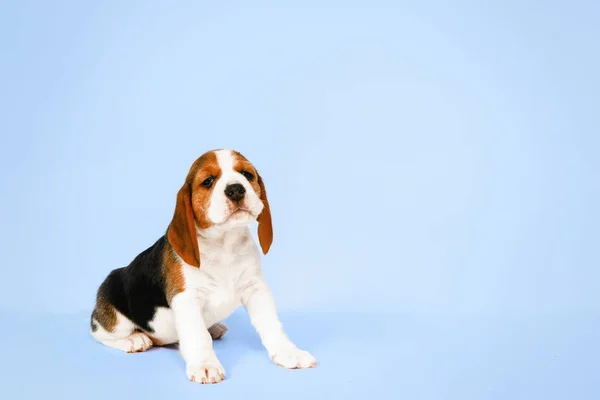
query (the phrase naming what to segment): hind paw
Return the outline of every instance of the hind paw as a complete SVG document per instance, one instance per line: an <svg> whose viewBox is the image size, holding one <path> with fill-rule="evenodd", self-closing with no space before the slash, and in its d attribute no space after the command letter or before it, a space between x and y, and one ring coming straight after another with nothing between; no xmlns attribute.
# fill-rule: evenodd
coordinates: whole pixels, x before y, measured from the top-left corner
<svg viewBox="0 0 600 400"><path fill-rule="evenodd" d="M226 333L228 329L227 326L220 322L218 322L211 326L208 330L213 340L217 340L221 338Z"/></svg>
<svg viewBox="0 0 600 400"><path fill-rule="evenodd" d="M142 352L147 350L153 346L152 340L145 333L137 332L132 334L126 339L125 350L128 353Z"/></svg>

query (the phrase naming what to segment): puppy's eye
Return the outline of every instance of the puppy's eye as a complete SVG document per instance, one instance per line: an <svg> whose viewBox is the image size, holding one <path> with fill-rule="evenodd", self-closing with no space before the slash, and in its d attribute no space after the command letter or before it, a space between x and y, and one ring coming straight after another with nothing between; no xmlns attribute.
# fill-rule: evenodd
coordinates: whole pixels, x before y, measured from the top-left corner
<svg viewBox="0 0 600 400"><path fill-rule="evenodd" d="M214 181L214 177L212 176L211 176L207 178L201 183L201 187L202 186L206 188L210 188L213 185Z"/></svg>
<svg viewBox="0 0 600 400"><path fill-rule="evenodd" d="M247 180L251 182L254 178L254 175L251 173L244 170L240 171L240 172Z"/></svg>

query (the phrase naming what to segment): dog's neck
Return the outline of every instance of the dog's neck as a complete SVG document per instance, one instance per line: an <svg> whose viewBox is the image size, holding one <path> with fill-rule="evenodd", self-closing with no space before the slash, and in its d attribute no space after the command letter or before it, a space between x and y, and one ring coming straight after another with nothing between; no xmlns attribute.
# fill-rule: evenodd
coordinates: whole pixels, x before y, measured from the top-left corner
<svg viewBox="0 0 600 400"><path fill-rule="evenodd" d="M228 227L226 229L216 226L197 231L197 238L201 254L210 255L217 253L229 254L236 253L236 249L242 249L248 240L252 240L249 229L249 226L245 225L240 226Z"/></svg>

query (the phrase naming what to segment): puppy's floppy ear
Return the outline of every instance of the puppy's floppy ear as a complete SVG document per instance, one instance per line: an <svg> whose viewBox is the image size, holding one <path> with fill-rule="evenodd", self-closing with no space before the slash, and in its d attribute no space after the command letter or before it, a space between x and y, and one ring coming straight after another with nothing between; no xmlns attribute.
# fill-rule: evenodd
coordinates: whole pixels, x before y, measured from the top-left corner
<svg viewBox="0 0 600 400"><path fill-rule="evenodd" d="M187 181L178 192L176 205L174 215L168 229L167 236L170 243L178 255L188 264L196 267L200 267L200 256L197 239L196 229L191 200L191 192L189 183Z"/></svg>
<svg viewBox="0 0 600 400"><path fill-rule="evenodd" d="M269 250L273 240L273 232L271 214L270 207L268 202L267 195L265 187L264 182L260 175L257 172L257 177L258 183L261 189L260 198L264 206L263 210L257 219L258 223L258 236L260 244L264 254L266 255Z"/></svg>

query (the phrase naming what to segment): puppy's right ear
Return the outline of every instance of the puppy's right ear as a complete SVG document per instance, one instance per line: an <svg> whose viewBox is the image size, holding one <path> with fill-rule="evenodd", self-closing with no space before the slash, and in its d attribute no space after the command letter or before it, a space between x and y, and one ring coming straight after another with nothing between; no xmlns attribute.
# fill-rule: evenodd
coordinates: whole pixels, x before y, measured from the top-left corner
<svg viewBox="0 0 600 400"><path fill-rule="evenodd" d="M187 181L178 192L176 205L174 215L168 229L167 236L168 240L178 255L188 264L196 267L200 267L200 259L195 222L192 206L190 186Z"/></svg>

